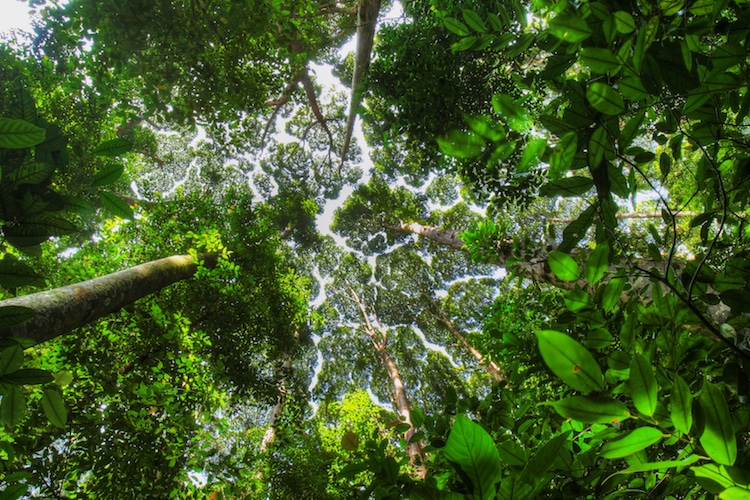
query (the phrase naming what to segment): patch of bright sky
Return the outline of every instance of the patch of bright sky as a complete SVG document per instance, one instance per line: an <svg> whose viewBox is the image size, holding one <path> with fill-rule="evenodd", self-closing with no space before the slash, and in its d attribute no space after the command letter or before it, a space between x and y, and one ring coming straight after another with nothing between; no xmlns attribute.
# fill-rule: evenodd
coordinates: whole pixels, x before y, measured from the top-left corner
<svg viewBox="0 0 750 500"><path fill-rule="evenodd" d="M28 31L31 27L31 21L29 13L29 9L27 0L0 0L0 32L5 33L15 28Z"/></svg>

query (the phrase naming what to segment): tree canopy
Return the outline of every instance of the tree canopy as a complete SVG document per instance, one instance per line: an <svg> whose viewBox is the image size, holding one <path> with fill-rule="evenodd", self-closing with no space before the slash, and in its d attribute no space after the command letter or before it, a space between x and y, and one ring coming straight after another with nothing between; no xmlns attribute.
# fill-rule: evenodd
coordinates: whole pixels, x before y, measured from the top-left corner
<svg viewBox="0 0 750 500"><path fill-rule="evenodd" d="M576 1L547 0L359 2L114 1L72 0L64 4L35 1L34 32L0 41L0 485L4 498L299 498L322 499L750 498L750 268L748 264L750 4L746 0ZM351 137L357 116L367 143L362 151ZM349 39L356 39L355 54L343 53ZM322 77L330 68L338 83Z"/></svg>

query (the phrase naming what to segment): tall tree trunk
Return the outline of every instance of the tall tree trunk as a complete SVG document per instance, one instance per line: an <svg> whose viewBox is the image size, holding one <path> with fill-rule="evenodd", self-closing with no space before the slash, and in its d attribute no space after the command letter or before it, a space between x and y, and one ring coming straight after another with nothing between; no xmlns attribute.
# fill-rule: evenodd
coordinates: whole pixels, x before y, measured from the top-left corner
<svg viewBox="0 0 750 500"><path fill-rule="evenodd" d="M487 363L483 356L466 338L447 316L443 310L438 306L436 313L431 314L446 327L472 355L477 361L489 374L497 382L503 382L505 379L499 366L493 361Z"/></svg>
<svg viewBox="0 0 750 500"><path fill-rule="evenodd" d="M378 357L383 364L393 387L393 400L400 418L411 427L405 432L404 437L407 444L407 453L410 458L410 463L417 468L417 476L423 479L426 475L426 468L424 464L423 444L419 441L409 442L416 433L411 417L411 406L402 377L393 359L387 349L387 335L373 325L364 303L356 292L350 287L351 300L356 303L363 318L365 332L370 339Z"/></svg>
<svg viewBox="0 0 750 500"><path fill-rule="evenodd" d="M292 374L293 356L291 352L287 352L284 356L284 360L281 369L281 378L279 384L279 393L276 404L273 407L269 416L268 427L262 439L260 446L260 453L264 453L275 441L277 429L276 426L286 403L288 392L289 379ZM299 334L295 332L295 339L299 341Z"/></svg>
<svg viewBox="0 0 750 500"><path fill-rule="evenodd" d="M33 340L37 344L67 333L124 307L143 297L174 283L192 277L199 267L190 255L177 255L142 264L128 269L76 284L5 300L0 302L0 308L10 306L20 306L32 309L35 313L32 319L22 324L0 329L0 337L21 337ZM219 254L203 254L198 257L204 261L207 267L215 267Z"/></svg>

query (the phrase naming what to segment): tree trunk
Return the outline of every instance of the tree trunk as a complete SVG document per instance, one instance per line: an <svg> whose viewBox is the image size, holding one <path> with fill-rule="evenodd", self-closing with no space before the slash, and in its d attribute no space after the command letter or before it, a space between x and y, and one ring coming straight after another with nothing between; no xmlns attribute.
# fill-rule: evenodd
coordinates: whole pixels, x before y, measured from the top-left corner
<svg viewBox="0 0 750 500"><path fill-rule="evenodd" d="M496 382L503 382L505 378L499 366L493 361L487 363L480 352L475 348L471 344L446 315L442 309L438 309L438 313L432 315L437 319L446 326L446 327L484 368Z"/></svg>
<svg viewBox="0 0 750 500"><path fill-rule="evenodd" d="M356 303L363 318L365 332L370 339L378 357L383 364L393 387L393 401L399 415L404 423L411 427L405 432L404 437L407 444L407 454L410 458L410 463L417 468L417 476L421 478L426 477L426 468L424 464L424 455L422 443L418 441L409 442L416 433L411 417L411 406L404 383L396 364L387 349L387 338L385 333L375 328L371 321L365 305L357 293L350 287L351 300Z"/></svg>
<svg viewBox="0 0 750 500"><path fill-rule="evenodd" d="M143 297L174 283L192 277L198 268L191 255L177 255L153 261L91 280L42 292L0 301L0 307L13 306L21 306L34 310L35 314L30 320L22 324L0 329L0 337L21 337L33 340L37 344L67 333L124 307ZM219 254L203 254L198 257L209 267L216 266Z"/></svg>

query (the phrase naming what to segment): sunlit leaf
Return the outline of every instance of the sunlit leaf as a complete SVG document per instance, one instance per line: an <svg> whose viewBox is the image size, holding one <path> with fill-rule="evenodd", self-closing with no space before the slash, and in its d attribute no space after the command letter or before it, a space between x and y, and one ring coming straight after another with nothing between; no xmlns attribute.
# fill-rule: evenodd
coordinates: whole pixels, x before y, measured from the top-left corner
<svg viewBox="0 0 750 500"><path fill-rule="evenodd" d="M626 406L621 402L608 397L590 396L572 396L551 404L560 415L566 418L570 418L584 423L597 424L613 424L629 418L630 414Z"/></svg>
<svg viewBox="0 0 750 500"><path fill-rule="evenodd" d="M600 243L590 254L584 268L584 276L590 284L595 284L601 279L608 268L608 263L610 247L605 243Z"/></svg>
<svg viewBox="0 0 750 500"><path fill-rule="evenodd" d="M567 281L577 281L580 277L579 268L577 263L570 255L556 251L552 251L548 257L548 263L553 273L560 279Z"/></svg>
<svg viewBox="0 0 750 500"><path fill-rule="evenodd" d="M635 21L632 15L625 11L618 11L614 13L615 23L616 28L619 33L626 34L630 33L634 31L636 26Z"/></svg>
<svg viewBox="0 0 750 500"><path fill-rule="evenodd" d="M567 132L560 140L553 150L549 161L550 167L550 178L554 181L558 179L562 174L572 168L573 162L578 149L577 136L576 132Z"/></svg>
<svg viewBox="0 0 750 500"><path fill-rule="evenodd" d="M492 98L492 102L495 112L499 114L507 125L513 130L520 132L528 131L531 128L532 122L526 110L518 104L518 99L506 94L495 94Z"/></svg>
<svg viewBox="0 0 750 500"><path fill-rule="evenodd" d="M462 36L466 36L470 34L469 28L462 22L457 19L450 17L443 18L443 23L448 30L457 35Z"/></svg>
<svg viewBox="0 0 750 500"><path fill-rule="evenodd" d="M444 138L437 139L440 150L445 154L454 157L468 159L473 158L481 154L485 146L485 142L480 136L473 132L452 131Z"/></svg>
<svg viewBox="0 0 750 500"><path fill-rule="evenodd" d="M468 26L478 33L483 33L487 31L487 27L483 21L477 13L471 10L467 9L463 9L462 14Z"/></svg>
<svg viewBox="0 0 750 500"><path fill-rule="evenodd" d="M523 173L527 172L538 165L541 157L546 148L547 142L543 139L533 139L527 143L520 161L516 169L516 173Z"/></svg>
<svg viewBox="0 0 750 500"><path fill-rule="evenodd" d="M636 353L631 357L630 372L630 378L631 396L636 409L641 413L648 416L652 416L656 408L658 387L651 365L645 357Z"/></svg>
<svg viewBox="0 0 750 500"><path fill-rule="evenodd" d="M104 207L113 215L126 219L132 219L134 215L133 211L127 203L118 196L113 193L107 192L102 192L98 194Z"/></svg>
<svg viewBox="0 0 750 500"><path fill-rule="evenodd" d="M670 399L671 415L671 420L675 428L682 433L689 433L692 426L692 410L693 396L687 384L681 376L675 375L673 380L672 391Z"/></svg>
<svg viewBox="0 0 750 500"><path fill-rule="evenodd" d="M593 391L600 391L604 389L603 375L597 362L584 346L566 334L552 330L536 330L535 333L538 339L540 352L545 362L552 372L559 377L572 388L580 392L588 394Z"/></svg>
<svg viewBox="0 0 750 500"><path fill-rule="evenodd" d="M592 32L586 21L578 16L566 14L562 14L557 16L550 21L549 30L553 35L562 40L572 43L578 43L588 38Z"/></svg>
<svg viewBox="0 0 750 500"><path fill-rule="evenodd" d="M685 467L691 465L702 458L698 455L690 455L689 457L683 460L677 460L654 462L646 462L632 465L623 470L617 472L617 474L630 474L650 471L661 470L677 467Z"/></svg>
<svg viewBox="0 0 750 500"><path fill-rule="evenodd" d="M652 427L639 427L622 437L616 440L608 442L602 447L600 454L602 457L611 459L626 457L646 448L660 441L663 437L662 433L659 429Z"/></svg>
<svg viewBox="0 0 750 500"><path fill-rule="evenodd" d="M482 427L462 415L458 415L452 428L443 452L446 459L457 464L463 472L471 481L473 489L473 498L490 500L495 498L496 492L496 485L500 480L502 471L500 458L493 439Z"/></svg>
<svg viewBox="0 0 750 500"><path fill-rule="evenodd" d="M626 278L616 277L610 280L605 287L602 296L602 308L605 312L609 312L617 305L621 298L622 293L627 282Z"/></svg>
<svg viewBox="0 0 750 500"><path fill-rule="evenodd" d="M720 389L708 380L704 380L703 388L698 396L699 405L703 415L704 427L699 439L701 445L711 458L722 465L733 465L737 455L737 444L727 402Z"/></svg>

